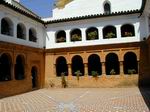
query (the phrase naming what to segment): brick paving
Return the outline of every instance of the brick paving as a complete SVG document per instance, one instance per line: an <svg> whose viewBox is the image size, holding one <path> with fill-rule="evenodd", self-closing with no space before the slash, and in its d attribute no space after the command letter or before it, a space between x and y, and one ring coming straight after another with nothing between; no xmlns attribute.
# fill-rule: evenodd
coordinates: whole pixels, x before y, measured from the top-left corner
<svg viewBox="0 0 150 112"><path fill-rule="evenodd" d="M150 101L150 90L142 90L142 92L140 92L139 88L133 87L135 88L77 88L57 89L42 89L23 94L10 97L4 98L0 100L0 112L150 112L148 107L150 107L148 102Z"/></svg>

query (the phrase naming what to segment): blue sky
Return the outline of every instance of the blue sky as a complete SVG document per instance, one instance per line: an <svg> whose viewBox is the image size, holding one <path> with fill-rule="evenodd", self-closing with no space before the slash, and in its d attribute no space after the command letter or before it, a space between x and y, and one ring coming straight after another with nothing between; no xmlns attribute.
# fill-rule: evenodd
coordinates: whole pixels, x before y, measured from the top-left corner
<svg viewBox="0 0 150 112"><path fill-rule="evenodd" d="M38 15L43 18L46 17L50 17L52 13L53 3L54 5L54 0L20 0L21 4L22 4L34 12Z"/></svg>

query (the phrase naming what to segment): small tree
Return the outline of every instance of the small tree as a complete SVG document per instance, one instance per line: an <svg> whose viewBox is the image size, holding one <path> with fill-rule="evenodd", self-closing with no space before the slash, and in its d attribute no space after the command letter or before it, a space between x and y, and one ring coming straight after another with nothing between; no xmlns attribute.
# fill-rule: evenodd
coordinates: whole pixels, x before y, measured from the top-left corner
<svg viewBox="0 0 150 112"><path fill-rule="evenodd" d="M65 73L63 72L61 73L62 83L62 87L65 88L67 87L67 82L65 78Z"/></svg>
<svg viewBox="0 0 150 112"><path fill-rule="evenodd" d="M80 75L81 75L83 74L79 71L81 70L77 70L75 73L76 76L78 81L79 81L79 79Z"/></svg>
<svg viewBox="0 0 150 112"><path fill-rule="evenodd" d="M116 73L114 69L111 69L110 73L111 75L115 75Z"/></svg>
<svg viewBox="0 0 150 112"><path fill-rule="evenodd" d="M136 73L136 70L134 69L128 69L128 74L130 74L131 75Z"/></svg>
<svg viewBox="0 0 150 112"><path fill-rule="evenodd" d="M116 35L112 32L108 32L105 37L108 39L113 38L115 38Z"/></svg>
<svg viewBox="0 0 150 112"><path fill-rule="evenodd" d="M73 34L71 37L71 41L81 41L81 36L77 34Z"/></svg>
<svg viewBox="0 0 150 112"><path fill-rule="evenodd" d="M97 31L91 31L93 32L88 32L88 40L92 40L96 39L98 35Z"/></svg>
<svg viewBox="0 0 150 112"><path fill-rule="evenodd" d="M92 71L91 73L93 77L97 80L98 78L98 72L96 71Z"/></svg>

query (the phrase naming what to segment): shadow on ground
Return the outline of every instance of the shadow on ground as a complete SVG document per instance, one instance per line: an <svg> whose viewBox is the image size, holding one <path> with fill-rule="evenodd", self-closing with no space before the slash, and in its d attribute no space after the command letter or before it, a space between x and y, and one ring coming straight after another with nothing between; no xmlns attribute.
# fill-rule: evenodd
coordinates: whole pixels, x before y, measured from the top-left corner
<svg viewBox="0 0 150 112"><path fill-rule="evenodd" d="M139 87L139 89L143 98L145 102L145 103L149 109L150 112L150 88L147 88Z"/></svg>

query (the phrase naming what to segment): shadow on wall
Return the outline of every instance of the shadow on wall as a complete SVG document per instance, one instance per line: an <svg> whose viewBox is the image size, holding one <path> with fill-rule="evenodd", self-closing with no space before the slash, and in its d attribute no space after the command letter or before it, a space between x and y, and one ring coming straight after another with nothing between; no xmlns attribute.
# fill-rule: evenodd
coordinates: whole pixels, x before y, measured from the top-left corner
<svg viewBox="0 0 150 112"><path fill-rule="evenodd" d="M142 43L141 41L141 45L140 48L141 46L140 50L141 48L140 52L140 56L139 69L139 87L150 87L150 66L149 62L150 58L150 53L149 55L150 51L150 40L149 42L147 41L143 41Z"/></svg>
<svg viewBox="0 0 150 112"><path fill-rule="evenodd" d="M149 62L150 58L150 41L147 41L150 39L146 40L142 42L141 43L140 58L140 66L138 67L140 67L139 71L140 69L139 74L139 89L143 98L143 99L149 110L150 112L150 66Z"/></svg>

